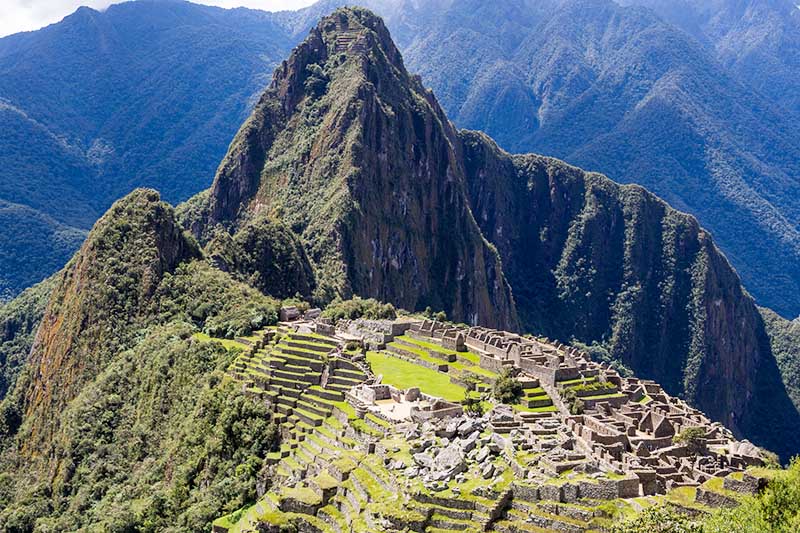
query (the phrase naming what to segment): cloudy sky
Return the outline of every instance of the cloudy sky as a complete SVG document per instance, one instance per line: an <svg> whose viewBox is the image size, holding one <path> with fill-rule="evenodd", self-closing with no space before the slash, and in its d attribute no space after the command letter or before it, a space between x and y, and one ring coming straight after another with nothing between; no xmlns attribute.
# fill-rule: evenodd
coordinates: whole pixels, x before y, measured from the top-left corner
<svg viewBox="0 0 800 533"><path fill-rule="evenodd" d="M120 2L120 0L0 0L0 37L22 31L34 30L58 21L75 10L82 5L88 6L100 10L111 4ZM242 6L273 11L285 9L294 9L312 4L315 0L192 0L197 3L229 8Z"/></svg>

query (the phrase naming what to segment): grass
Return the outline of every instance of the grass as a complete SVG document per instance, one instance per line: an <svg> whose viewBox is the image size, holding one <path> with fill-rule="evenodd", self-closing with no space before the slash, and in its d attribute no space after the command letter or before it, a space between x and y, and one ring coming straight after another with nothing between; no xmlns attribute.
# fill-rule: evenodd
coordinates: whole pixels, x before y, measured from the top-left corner
<svg viewBox="0 0 800 533"><path fill-rule="evenodd" d="M696 487L678 487L667 493L666 497L667 501L686 507L692 507L695 503L696 491Z"/></svg>
<svg viewBox="0 0 800 533"><path fill-rule="evenodd" d="M434 370L378 352L368 352L367 359L376 375L382 375L385 383L390 384L401 389L417 387L424 393L443 398L447 400L459 402L464 398L465 389L450 382L448 375L440 373Z"/></svg>
<svg viewBox="0 0 800 533"><path fill-rule="evenodd" d="M319 495L311 489L306 487L284 488L281 495L286 498L291 498L310 505L317 505L321 503L321 499Z"/></svg>
<svg viewBox="0 0 800 533"><path fill-rule="evenodd" d="M582 397L581 399L585 401L586 400L596 400L616 398L621 398L625 396L624 394L620 393L611 393L613 394L608 394L593 396Z"/></svg>
<svg viewBox="0 0 800 533"><path fill-rule="evenodd" d="M594 382L598 379L594 376L589 377L584 377L568 380L563 381L559 381L555 384L558 386L567 386Z"/></svg>
<svg viewBox="0 0 800 533"><path fill-rule="evenodd" d="M249 348L249 346L232 339L228 339L212 337L206 334L201 332L197 332L192 335L193 338L199 341L204 343L213 342L218 342L224 346L227 350L236 349L241 350L245 350Z"/></svg>

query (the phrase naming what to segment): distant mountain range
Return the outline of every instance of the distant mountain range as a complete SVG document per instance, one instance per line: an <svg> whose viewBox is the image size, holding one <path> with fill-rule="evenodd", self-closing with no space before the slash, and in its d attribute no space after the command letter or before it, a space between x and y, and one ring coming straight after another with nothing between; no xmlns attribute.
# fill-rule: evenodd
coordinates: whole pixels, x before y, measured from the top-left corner
<svg viewBox="0 0 800 533"><path fill-rule="evenodd" d="M758 301L788 317L800 315L800 137L797 116L800 87L800 10L784 0L731 0L667 2L656 0L512 0L495 5L475 0L363 0L386 19L411 71L420 73L458 127L484 130L511 152L535 151L608 174L617 181L644 185L680 209L693 213L709 228ZM269 13L243 9L226 10L174 1L140 1L112 6L102 13L86 8L45 29L0 39L0 199L35 210L74 231L85 231L113 200L136 186L157 187L168 201L179 201L208 186L227 144L275 65L319 17L346 1L325 0L298 12ZM12 295L47 275L69 256L61 246L43 254L30 235L11 239L14 262L0 262L0 291ZM12 264L29 265L21 272L9 273ZM24 223L26 210L14 215Z"/></svg>

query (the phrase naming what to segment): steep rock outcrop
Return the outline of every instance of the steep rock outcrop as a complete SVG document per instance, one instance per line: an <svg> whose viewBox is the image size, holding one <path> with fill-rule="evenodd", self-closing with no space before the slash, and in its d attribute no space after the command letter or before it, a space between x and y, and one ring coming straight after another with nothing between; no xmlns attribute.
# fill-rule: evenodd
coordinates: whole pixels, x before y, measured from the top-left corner
<svg viewBox="0 0 800 533"><path fill-rule="evenodd" d="M128 344L131 327L146 309L163 275L174 270L181 262L200 255L196 243L184 233L176 221L171 206L161 201L156 191L139 189L120 200L98 221L79 251L58 276L33 344L29 361L30 379L24 397L24 413L30 435L24 442L27 449L34 450L39 442L52 443L52 436L59 422L57 415L80 391L83 385L101 370L109 357Z"/></svg>
<svg viewBox="0 0 800 533"><path fill-rule="evenodd" d="M254 217L264 215L281 220L300 235L314 268L317 283L316 296L321 300L354 294L374 297L408 309L443 308L453 319L509 328L518 327L514 303L495 250L483 239L466 199L464 171L457 134L430 92L406 72L400 55L381 20L363 9L346 9L325 18L276 71L273 80L233 142L211 188L203 237L208 238L209 229L220 225L235 233Z"/></svg>
<svg viewBox="0 0 800 533"><path fill-rule="evenodd" d="M641 376L659 380L671 394L679 394L737 432L786 456L800 449L796 428L800 417L787 394L760 313L729 263L693 217L680 213L640 187L617 184L598 174L588 173L554 159L535 155L508 155L482 133L462 132L472 210L486 237L497 247L515 296L524 328L560 338L575 338L586 343L598 343Z"/></svg>

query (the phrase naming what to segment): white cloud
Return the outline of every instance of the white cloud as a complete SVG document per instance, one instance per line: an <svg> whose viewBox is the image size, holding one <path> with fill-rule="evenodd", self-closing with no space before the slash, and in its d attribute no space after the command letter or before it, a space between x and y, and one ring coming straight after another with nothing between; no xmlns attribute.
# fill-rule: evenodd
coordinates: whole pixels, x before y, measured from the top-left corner
<svg viewBox="0 0 800 533"><path fill-rule="evenodd" d="M57 22L74 11L80 6L86 6L101 10L114 3L119 3L119 0L0 0L0 37L18 32L38 29L52 23ZM193 0L197 3L219 6L224 8L247 7L272 11L288 9L297 9L312 4L316 0Z"/></svg>

